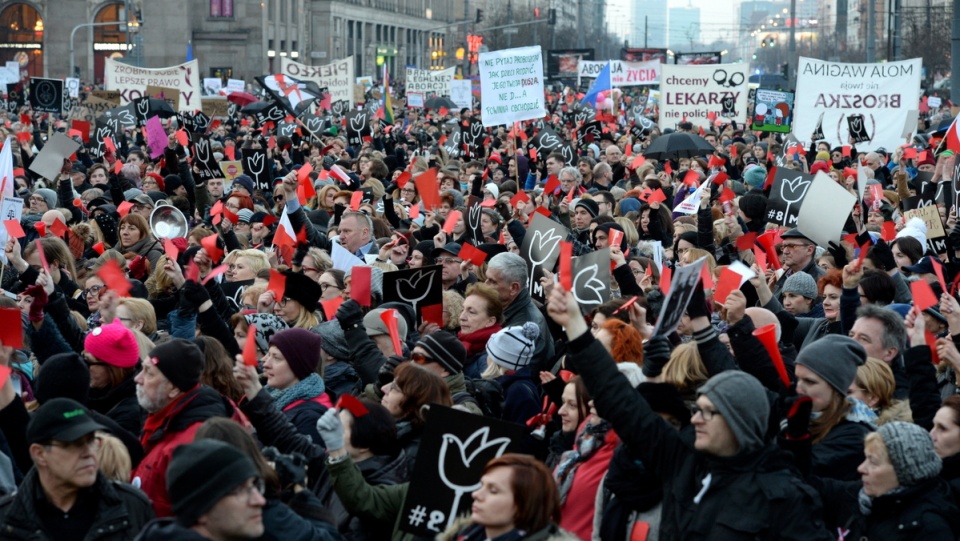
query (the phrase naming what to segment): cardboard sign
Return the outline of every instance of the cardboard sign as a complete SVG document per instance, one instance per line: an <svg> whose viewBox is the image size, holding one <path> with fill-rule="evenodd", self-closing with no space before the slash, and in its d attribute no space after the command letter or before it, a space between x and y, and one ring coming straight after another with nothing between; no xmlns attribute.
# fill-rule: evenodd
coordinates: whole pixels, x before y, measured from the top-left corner
<svg viewBox="0 0 960 541"><path fill-rule="evenodd" d="M479 488L484 466L491 460L514 448L522 440L523 426L432 404L429 410L422 438L422 444L413 471L410 484L400 516L399 529L417 536L431 538L447 529L457 517L469 512L472 502L471 493Z"/></svg>
<svg viewBox="0 0 960 541"><path fill-rule="evenodd" d="M762 89L757 89L754 108L751 118L751 130L779 133L790 133L792 124L794 96L792 92Z"/></svg>
<svg viewBox="0 0 960 541"><path fill-rule="evenodd" d="M544 292L539 280L543 275L543 270L553 270L560 256L560 241L565 240L569 235L569 230L562 225L536 212L531 218L527 231L520 248L520 254L528 264L528 288L531 296L542 302L544 298Z"/></svg>
<svg viewBox="0 0 960 541"><path fill-rule="evenodd" d="M482 112L481 118L484 126L508 125L519 121L542 118L547 114L545 103L543 61L543 54L539 45L480 53L478 65L480 73Z"/></svg>
<svg viewBox="0 0 960 541"><path fill-rule="evenodd" d="M830 242L840 242L843 228L856 202L857 197L838 184L830 177L821 171L817 173L805 197L806 204L802 205L798 214L797 227L804 235L819 246L827 247Z"/></svg>
<svg viewBox="0 0 960 541"><path fill-rule="evenodd" d="M699 287L702 266L706 263L706 256L698 260L675 270L671 280L664 280L665 274L661 270L661 290L665 282L669 284L669 289L664 300L654 331L654 335L668 335L675 331L685 313L695 288Z"/></svg>
<svg viewBox="0 0 960 541"><path fill-rule="evenodd" d="M798 214L808 191L815 177L799 171L783 168L777 168L774 182L768 199L766 215L766 221L775 223L792 228L796 227Z"/></svg>
<svg viewBox="0 0 960 541"><path fill-rule="evenodd" d="M33 161L30 166L29 170L55 183L63 166L64 159L69 158L80 148L81 144L59 132L54 132L52 136L48 139L47 143Z"/></svg>
<svg viewBox="0 0 960 541"><path fill-rule="evenodd" d="M62 79L30 78L30 104L34 111L59 114L63 113L64 89L64 84Z"/></svg>
<svg viewBox="0 0 960 541"><path fill-rule="evenodd" d="M425 320L424 311L426 307L438 305L442 307L442 266L436 265L383 273L383 302L400 302L412 306L417 316L417 325L421 324Z"/></svg>
<svg viewBox="0 0 960 541"><path fill-rule="evenodd" d="M149 97L160 99L168 103L174 111L179 111L180 91L176 89L158 86L148 85L146 89L146 95Z"/></svg>
<svg viewBox="0 0 960 541"><path fill-rule="evenodd" d="M711 112L726 122L735 121L739 123L746 123L748 113L748 87L747 83L749 64L735 64L707 65L684 65L664 64L661 68L660 91L660 109L659 124L661 129L674 128L685 119L697 127L710 128L713 123L708 117Z"/></svg>
<svg viewBox="0 0 960 541"><path fill-rule="evenodd" d="M610 248L604 248L573 258L571 266L572 290L575 298L580 307L583 314L587 314L595 308L610 299Z"/></svg>

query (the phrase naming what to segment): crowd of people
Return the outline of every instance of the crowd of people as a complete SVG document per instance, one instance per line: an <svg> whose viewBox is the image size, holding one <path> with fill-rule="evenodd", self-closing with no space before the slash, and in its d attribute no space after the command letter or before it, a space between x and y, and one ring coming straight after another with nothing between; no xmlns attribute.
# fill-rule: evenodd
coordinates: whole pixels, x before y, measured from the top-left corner
<svg viewBox="0 0 960 541"><path fill-rule="evenodd" d="M480 110L407 112L354 145L335 127L281 137L245 114L219 120L184 147L176 120L167 121L166 150L152 160L142 131L128 128L100 158L90 143L66 160L56 178L41 178L30 167L52 131L68 131L68 123L28 111L8 124L16 169L14 193L23 200L21 235L7 226L0 309L19 312L23 343L0 348L0 538L12 540L413 540L400 521L432 406L444 406L518 425L526 436L485 466L468 510L438 540L957 539L960 534L960 319L957 211L949 196L938 201L946 239L933 245L923 220L904 220L908 199L953 184L955 156L932 139L917 139L894 151L812 142L800 152L782 137L719 121L704 129L682 121L675 130L644 126L626 109L603 120L599 136L582 138L572 92L552 94L547 118L488 130L473 145L445 146L448 133L469 130ZM856 197L839 242L821 247L802 231L770 220L772 168L825 173ZM531 294L530 261L521 253L528 227L537 213L567 227L574 257L608 251L611 269L602 304L585 313L556 267L542 270L541 297ZM412 303L386 300L383 285L390 272L439 266L443 309L432 316ZM192 146L207 138L217 162L251 149L265 149L270 186L247 175L203 180ZM695 263L705 268L675 331L656 327L675 274ZM694 155L642 157L648 146L673 132L702 137L711 147ZM714 297L726 269L746 265L755 273L720 301ZM531 152L532 140L548 128L576 152ZM177 209L184 234L160 238L155 210ZM677 208L704 183L710 185L691 214ZM773 328L772 347L755 331ZM476 229L468 216L480 208Z"/></svg>

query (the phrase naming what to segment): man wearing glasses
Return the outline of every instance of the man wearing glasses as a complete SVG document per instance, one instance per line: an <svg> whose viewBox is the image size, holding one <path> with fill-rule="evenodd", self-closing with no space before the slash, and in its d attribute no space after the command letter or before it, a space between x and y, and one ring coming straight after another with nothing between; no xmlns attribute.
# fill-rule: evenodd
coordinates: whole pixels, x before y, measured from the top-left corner
<svg viewBox="0 0 960 541"><path fill-rule="evenodd" d="M781 261L785 272L777 281L773 289L774 296L779 299L786 280L793 274L797 272L804 272L808 274L816 281L826 273L817 265L815 259L816 245L795 228L783 233L781 246L782 250Z"/></svg>
<svg viewBox="0 0 960 541"><path fill-rule="evenodd" d="M251 459L241 451L220 440L203 439L176 449L167 471L168 482L175 518L158 519L147 526L140 537L143 541L181 539L239 540L260 538L264 534L263 509L266 504L264 482Z"/></svg>
<svg viewBox="0 0 960 541"><path fill-rule="evenodd" d="M76 401L64 398L48 400L34 415L27 426L26 437L34 467L27 473L16 494L0 501L0 530L6 540L8 532L15 532L36 539L79 541L93 536L90 532L101 532L96 538L111 541L132 540L153 517L150 501L138 490L129 484L110 481L98 471L97 454L101 441L96 432L106 427L95 422L86 408Z"/></svg>
<svg viewBox="0 0 960 541"><path fill-rule="evenodd" d="M442 265L441 277L442 285L444 290L452 289L463 294L467 287L472 284L477 282L477 277L472 273L466 273L466 278L462 274L462 269L463 259L459 257L461 245L455 242L449 242L442 247L434 249L430 255L434 258L435 264Z"/></svg>

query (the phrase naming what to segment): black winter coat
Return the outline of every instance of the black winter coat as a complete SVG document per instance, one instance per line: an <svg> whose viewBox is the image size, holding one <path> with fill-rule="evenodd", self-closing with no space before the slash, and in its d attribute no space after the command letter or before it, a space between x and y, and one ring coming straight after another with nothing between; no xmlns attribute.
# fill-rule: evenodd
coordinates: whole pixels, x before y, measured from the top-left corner
<svg viewBox="0 0 960 541"><path fill-rule="evenodd" d="M604 348L588 331L570 343L569 361L574 362L594 399L599 415L610 421L617 432L649 469L662 475L664 492L660 536L660 540L792 540L831 540L822 519L820 501L815 492L797 478L785 453L772 446L726 458L705 455L697 451L672 427L656 414L620 372ZM703 479L711 475L710 485L698 504L693 499L703 490Z"/></svg>
<svg viewBox="0 0 960 541"><path fill-rule="evenodd" d="M98 412L114 420L119 426L137 437L141 432L145 416L137 400L136 393L136 384L134 380L135 374L131 374L117 386L111 389L95 389L91 388L89 397L86 404L91 410Z"/></svg>
<svg viewBox="0 0 960 541"><path fill-rule="evenodd" d="M99 495L96 517L84 539L88 541L126 541L133 538L154 516L150 501L142 492L128 484L111 481L98 472L96 483L89 489ZM36 504L41 495L37 492L42 490L36 468L26 475L17 492L0 500L0 539L7 541L52 541L43 533L37 512Z"/></svg>
<svg viewBox="0 0 960 541"><path fill-rule="evenodd" d="M939 478L934 478L896 493L880 496L873 499L869 515L863 515L858 502L858 495L862 486L861 482L842 482L826 479L812 479L811 483L819 490L823 498L827 523L831 525L831 531L849 531L844 539L878 541L939 540L956 540L960 531L960 517L948 484Z"/></svg>
<svg viewBox="0 0 960 541"><path fill-rule="evenodd" d="M857 469L864 460L864 437L873 430L865 424L843 420L836 426L819 442L812 446L812 475L822 477L844 481L852 481L861 479Z"/></svg>

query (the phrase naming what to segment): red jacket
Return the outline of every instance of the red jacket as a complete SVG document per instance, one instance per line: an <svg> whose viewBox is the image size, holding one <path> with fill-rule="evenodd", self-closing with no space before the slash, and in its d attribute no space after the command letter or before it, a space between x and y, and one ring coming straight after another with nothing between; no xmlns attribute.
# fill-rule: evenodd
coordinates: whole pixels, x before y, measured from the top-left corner
<svg viewBox="0 0 960 541"><path fill-rule="evenodd" d="M196 387L185 393L157 413L148 415L141 438L145 453L145 457L133 473L133 479L139 478L141 490L151 499L157 517L172 517L171 504L166 487L166 472L174 450L178 446L192 442L196 431L203 422L212 417L232 417L238 420L237 411L228 400L211 388L198 384Z"/></svg>

